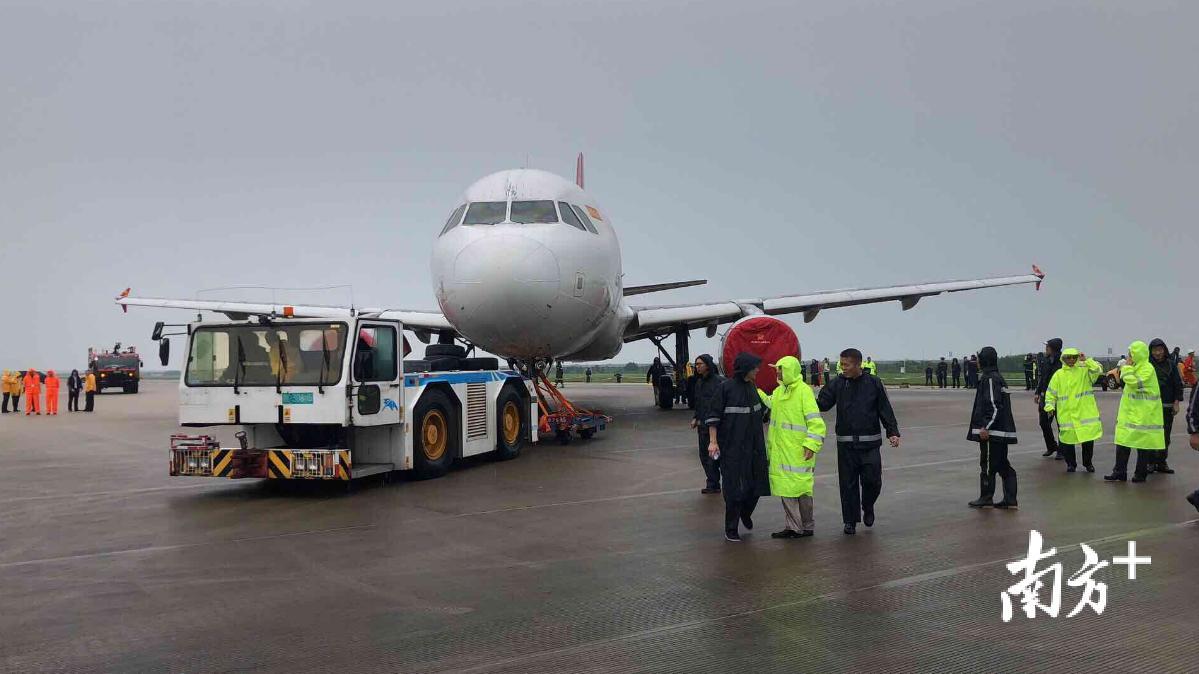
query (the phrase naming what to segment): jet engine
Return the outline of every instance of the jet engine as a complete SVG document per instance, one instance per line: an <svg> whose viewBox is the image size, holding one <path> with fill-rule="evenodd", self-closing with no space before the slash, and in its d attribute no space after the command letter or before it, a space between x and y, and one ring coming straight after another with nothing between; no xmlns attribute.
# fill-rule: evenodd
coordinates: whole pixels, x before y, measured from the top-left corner
<svg viewBox="0 0 1199 674"><path fill-rule="evenodd" d="M777 374L774 368L769 366L785 356L794 356L802 359L800 344L797 336L790 326L781 320L770 316L758 315L743 317L732 324L722 338L721 349L721 368L726 376L732 376L734 360L738 353L747 352L763 359L756 381L758 388L769 395L777 386Z"/></svg>

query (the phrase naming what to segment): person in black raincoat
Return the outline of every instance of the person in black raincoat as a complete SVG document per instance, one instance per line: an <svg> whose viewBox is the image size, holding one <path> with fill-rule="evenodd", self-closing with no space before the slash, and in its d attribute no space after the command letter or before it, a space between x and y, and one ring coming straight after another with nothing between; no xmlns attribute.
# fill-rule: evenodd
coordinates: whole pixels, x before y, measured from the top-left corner
<svg viewBox="0 0 1199 674"><path fill-rule="evenodd" d="M1060 452L1060 447L1053 430L1052 421L1043 408L1046 390L1053 376L1061 367L1061 354L1064 341L1060 338L1052 338L1045 343L1045 349L1043 357L1038 363L1038 382L1033 401L1037 404L1039 424L1042 432L1046 450L1042 457L1056 456L1059 460L1063 458Z"/></svg>
<svg viewBox="0 0 1199 674"><path fill-rule="evenodd" d="M691 427L697 429L699 458L706 477L706 485L701 492L705 494L720 493L720 460L712 458L708 451L710 441L707 423L718 417L712 413L712 400L716 391L724 380L715 364L711 355L702 353L695 361L695 375L693 395L694 411Z"/></svg>
<svg viewBox="0 0 1199 674"><path fill-rule="evenodd" d="M969 506L978 508L992 506L1003 509L1017 508L1017 475L1008 458L1009 446L1017 443L1017 434L1006 381L999 372L997 350L987 345L979 351L978 359L981 370L981 377L977 386L968 433L968 440L979 443L980 459L980 498L969 502ZM1003 499L998 503L993 502L997 475L1003 479Z"/></svg>
<svg viewBox="0 0 1199 674"><path fill-rule="evenodd" d="M1150 471L1171 474L1175 472L1167 463L1174 418L1179 413L1181 404L1184 399L1184 387L1175 359L1171 356L1165 341L1157 337L1150 342L1151 363L1155 370L1159 384L1161 401L1163 409L1163 420L1166 449L1160 453L1160 460L1155 464L1150 466Z"/></svg>
<svg viewBox="0 0 1199 674"><path fill-rule="evenodd" d="M739 542L738 521L749 531L754 527L751 517L760 496L769 495L766 446L763 423L765 409L754 382L762 359L743 351L734 359L734 373L714 390L706 423L709 430L709 455L721 461L722 492L725 502L725 536L728 541Z"/></svg>

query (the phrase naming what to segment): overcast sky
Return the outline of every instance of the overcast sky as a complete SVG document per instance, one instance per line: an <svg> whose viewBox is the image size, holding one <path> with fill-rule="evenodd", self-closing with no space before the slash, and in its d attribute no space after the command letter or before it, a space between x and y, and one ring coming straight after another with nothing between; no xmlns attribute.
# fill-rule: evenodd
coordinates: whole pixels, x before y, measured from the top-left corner
<svg viewBox="0 0 1199 674"><path fill-rule="evenodd" d="M1159 335L1186 348L1199 346L1195 313L1197 235L1199 3L1103 2L537 2L70 2L0 2L0 289L4 367L82 367L87 345L125 341L149 350L153 321L186 319L190 314L133 308L124 316L110 299L128 285L141 295L191 297L200 289L239 284L301 287L349 284L359 305L434 309L429 270L430 245L463 189L481 175L526 164L571 177L576 152L586 152L588 188L618 228L627 285L706 277L708 286L638 299L653 303L725 299L829 289L1024 273L1035 262L1049 275L1041 293L1024 286L929 298L909 313L892 304L826 311L810 324L794 320L807 356L825 356L851 344L880 359L957 354L991 343L1002 352L1030 351L1051 335L1095 353ZM345 302L348 290L295 294L300 301ZM653 348L644 342L627 347L618 360L648 360ZM716 348L700 334L695 349Z"/></svg>

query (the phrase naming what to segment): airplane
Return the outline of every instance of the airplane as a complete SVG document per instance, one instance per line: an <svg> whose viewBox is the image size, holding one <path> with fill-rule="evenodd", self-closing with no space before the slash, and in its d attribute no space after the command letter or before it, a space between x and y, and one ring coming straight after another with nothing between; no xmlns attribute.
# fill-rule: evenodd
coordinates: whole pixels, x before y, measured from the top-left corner
<svg viewBox="0 0 1199 674"><path fill-rule="evenodd" d="M142 306L217 312L238 320L252 316L345 317L364 314L400 320L425 344L434 333L443 344L459 339L525 368L543 370L555 361L603 360L617 355L624 344L643 338L659 342L670 334L683 341L692 329L705 329L711 338L719 326L750 317L802 313L806 323L827 309L897 300L906 311L923 298L948 293L1022 284L1040 284L1045 276L1034 265L1032 274L885 287L844 289L702 303L643 306L629 303L629 297L707 283L699 280L624 287L620 247L611 217L583 187L583 156L578 155L575 182L536 168L505 170L487 175L470 186L452 209L432 249L431 272L439 311L130 297L128 290L115 300L123 307Z"/></svg>

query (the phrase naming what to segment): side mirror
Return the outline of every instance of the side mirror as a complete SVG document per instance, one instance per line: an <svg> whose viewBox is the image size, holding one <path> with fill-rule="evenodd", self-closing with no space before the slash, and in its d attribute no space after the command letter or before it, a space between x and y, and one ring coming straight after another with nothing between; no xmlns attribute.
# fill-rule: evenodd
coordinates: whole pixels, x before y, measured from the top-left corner
<svg viewBox="0 0 1199 674"><path fill-rule="evenodd" d="M168 364L170 351L170 340L164 338L159 341L159 358L161 363L165 368Z"/></svg>
<svg viewBox="0 0 1199 674"><path fill-rule="evenodd" d="M155 323L154 328L152 334L152 341L158 341L162 339L162 333L165 326L164 322L160 321Z"/></svg>

